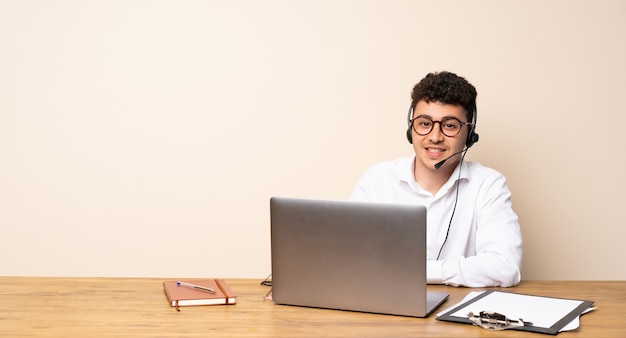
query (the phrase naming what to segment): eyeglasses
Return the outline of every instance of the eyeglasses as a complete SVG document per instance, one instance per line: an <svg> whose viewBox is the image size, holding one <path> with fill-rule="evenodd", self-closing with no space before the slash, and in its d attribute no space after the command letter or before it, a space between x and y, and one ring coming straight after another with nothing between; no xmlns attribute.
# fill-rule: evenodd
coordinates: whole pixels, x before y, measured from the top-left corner
<svg viewBox="0 0 626 338"><path fill-rule="evenodd" d="M462 122L458 119L453 117L446 117L439 121L434 121L429 117L424 115L420 115L412 119L411 122L412 127L418 135L423 136L427 135L431 132L433 128L435 123L439 123L440 130L445 136L449 137L453 137L459 134L461 129L464 125L472 126L474 123L468 123Z"/></svg>

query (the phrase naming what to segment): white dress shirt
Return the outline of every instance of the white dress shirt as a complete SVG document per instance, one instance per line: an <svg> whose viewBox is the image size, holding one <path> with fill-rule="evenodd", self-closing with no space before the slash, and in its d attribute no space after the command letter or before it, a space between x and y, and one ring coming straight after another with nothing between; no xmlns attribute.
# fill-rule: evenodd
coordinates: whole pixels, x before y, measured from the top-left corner
<svg viewBox="0 0 626 338"><path fill-rule="evenodd" d="M434 196L429 192L421 188L412 175L414 158L402 158L378 164L368 169L356 186L351 196L351 200L373 202L423 205L427 207L427 277L429 283L473 287L501 286L505 287L517 285L521 281L522 238L517 216L512 207L510 191L503 175L476 162L461 161L462 165L457 166L450 178ZM452 222L450 223L457 193L458 182L458 199ZM445 238L450 226L447 241ZM441 256L437 258L441 248Z"/></svg>

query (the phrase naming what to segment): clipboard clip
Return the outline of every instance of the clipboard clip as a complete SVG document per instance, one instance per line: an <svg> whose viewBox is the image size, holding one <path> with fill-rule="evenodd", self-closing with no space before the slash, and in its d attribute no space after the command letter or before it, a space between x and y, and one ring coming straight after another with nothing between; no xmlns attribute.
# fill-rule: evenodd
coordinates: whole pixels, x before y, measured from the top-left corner
<svg viewBox="0 0 626 338"><path fill-rule="evenodd" d="M529 322L524 322L521 318L517 320L512 320L508 318L504 315L496 312L486 311L482 311L476 316L472 311L468 315L469 320L474 324L488 330L503 330L518 327L529 326L533 324Z"/></svg>

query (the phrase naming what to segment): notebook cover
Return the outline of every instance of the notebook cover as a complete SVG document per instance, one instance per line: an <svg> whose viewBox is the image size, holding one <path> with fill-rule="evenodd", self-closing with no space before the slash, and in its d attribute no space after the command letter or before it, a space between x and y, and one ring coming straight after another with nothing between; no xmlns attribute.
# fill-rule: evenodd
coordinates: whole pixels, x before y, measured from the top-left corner
<svg viewBox="0 0 626 338"><path fill-rule="evenodd" d="M164 291L169 303L171 307L205 305L231 305L236 303L237 296L223 279L200 279L196 280L181 280L181 281L190 283L201 286L208 287L216 291L212 293L177 285L177 281L167 281L163 282Z"/></svg>

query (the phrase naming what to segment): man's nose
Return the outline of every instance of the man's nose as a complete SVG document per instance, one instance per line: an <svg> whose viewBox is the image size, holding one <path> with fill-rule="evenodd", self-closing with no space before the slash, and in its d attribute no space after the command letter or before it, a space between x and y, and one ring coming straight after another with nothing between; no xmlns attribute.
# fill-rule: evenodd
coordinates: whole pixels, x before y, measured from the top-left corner
<svg viewBox="0 0 626 338"><path fill-rule="evenodd" d="M433 142L439 142L443 140L443 134L441 131L441 122L437 121L433 121L433 127L430 133L429 134L429 139Z"/></svg>

